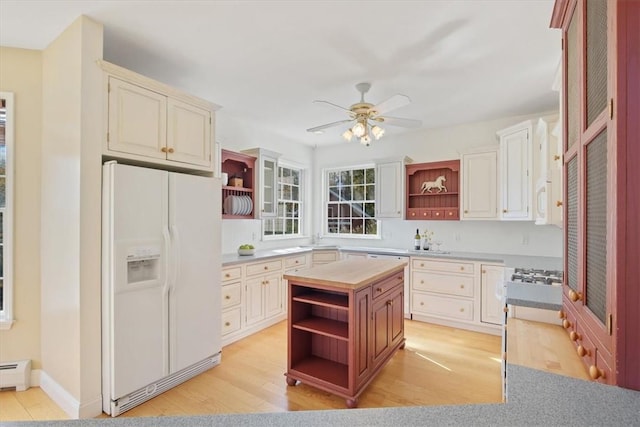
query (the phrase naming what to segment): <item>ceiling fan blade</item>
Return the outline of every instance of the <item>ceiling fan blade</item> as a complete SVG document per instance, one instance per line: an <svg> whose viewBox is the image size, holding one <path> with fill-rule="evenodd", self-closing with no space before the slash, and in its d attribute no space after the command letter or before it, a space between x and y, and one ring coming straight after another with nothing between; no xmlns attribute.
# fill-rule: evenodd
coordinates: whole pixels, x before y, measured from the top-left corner
<svg viewBox="0 0 640 427"><path fill-rule="evenodd" d="M347 108L342 107L338 105L327 101L321 100L314 100L313 103L320 103L329 105L333 107L349 113L352 111Z"/></svg>
<svg viewBox="0 0 640 427"><path fill-rule="evenodd" d="M371 108L376 111L378 116L388 112L407 105L411 103L410 97L400 94L396 94L386 100L381 102L373 107Z"/></svg>
<svg viewBox="0 0 640 427"><path fill-rule="evenodd" d="M421 120L392 117L385 116L383 117L378 117L373 120L389 125L409 128L419 128L422 124Z"/></svg>
<svg viewBox="0 0 640 427"><path fill-rule="evenodd" d="M349 119L347 120L343 120L326 124L319 126L307 129L307 132L317 132L325 129L328 128L352 122L353 121Z"/></svg>

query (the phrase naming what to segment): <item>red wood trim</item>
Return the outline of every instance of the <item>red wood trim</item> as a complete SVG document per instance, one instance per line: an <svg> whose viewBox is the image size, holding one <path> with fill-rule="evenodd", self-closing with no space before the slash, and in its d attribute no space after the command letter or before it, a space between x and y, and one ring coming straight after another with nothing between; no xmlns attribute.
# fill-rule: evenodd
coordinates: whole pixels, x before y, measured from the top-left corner
<svg viewBox="0 0 640 427"><path fill-rule="evenodd" d="M569 0L556 0L552 13L550 24L550 28L562 28L565 22L566 16L567 7L569 3Z"/></svg>

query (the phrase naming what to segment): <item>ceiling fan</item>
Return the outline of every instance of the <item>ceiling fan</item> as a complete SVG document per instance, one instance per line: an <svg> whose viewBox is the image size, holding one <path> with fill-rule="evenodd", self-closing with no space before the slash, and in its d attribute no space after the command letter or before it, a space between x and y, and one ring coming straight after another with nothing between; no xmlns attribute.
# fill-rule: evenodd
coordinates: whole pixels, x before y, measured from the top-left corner
<svg viewBox="0 0 640 427"><path fill-rule="evenodd" d="M308 132L317 133L321 133L325 129L353 122L353 126L346 130L342 135L349 142L354 136L360 139L360 143L366 146L370 145L372 135L376 140L381 138L385 131L379 124L385 124L402 127L413 128L419 127L422 124L420 120L392 117L384 115L388 112L410 104L411 100L405 95L397 94L375 105L364 101L364 96L369 90L372 84L365 82L356 84L356 88L361 94L360 102L353 104L349 108L345 108L333 103L322 100L315 100L314 103L320 103L329 105L348 113L349 118L307 129Z"/></svg>

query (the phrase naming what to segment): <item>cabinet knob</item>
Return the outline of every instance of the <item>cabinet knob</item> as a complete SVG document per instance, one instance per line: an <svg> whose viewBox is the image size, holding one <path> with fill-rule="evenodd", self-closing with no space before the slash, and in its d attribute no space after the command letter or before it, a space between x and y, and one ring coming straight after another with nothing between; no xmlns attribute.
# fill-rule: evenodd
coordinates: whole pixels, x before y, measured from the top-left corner
<svg viewBox="0 0 640 427"><path fill-rule="evenodd" d="M599 378L605 378L605 372L594 365L589 366L589 373L590 377L594 380L596 380Z"/></svg>
<svg viewBox="0 0 640 427"><path fill-rule="evenodd" d="M449 211L451 212L448 212L449 217L450 216L453 216L453 212Z"/></svg>
<svg viewBox="0 0 640 427"><path fill-rule="evenodd" d="M167 151L167 147L162 147L161 150L161 152L166 153Z"/></svg>
<svg viewBox="0 0 640 427"><path fill-rule="evenodd" d="M559 155L554 155L553 159L556 161L561 159L561 156Z"/></svg>
<svg viewBox="0 0 640 427"><path fill-rule="evenodd" d="M440 216L440 212L436 212L435 214L436 216ZM426 216L426 213L425 214Z"/></svg>
<svg viewBox="0 0 640 427"><path fill-rule="evenodd" d="M295 260L295 264L298 264L299 262L299 260Z"/></svg>
<svg viewBox="0 0 640 427"><path fill-rule="evenodd" d="M485 274L486 274L486 270L482 270L482 273Z"/></svg>
<svg viewBox="0 0 640 427"><path fill-rule="evenodd" d="M464 308L460 308L459 310L460 312L464 312Z"/></svg>
<svg viewBox="0 0 640 427"><path fill-rule="evenodd" d="M174 151L174 149L172 148L168 148L168 153L173 153Z"/></svg>
<svg viewBox="0 0 640 427"><path fill-rule="evenodd" d="M427 216L427 213L425 212L423 212L423 216ZM437 213L437 215L438 215L438 214Z"/></svg>
<svg viewBox="0 0 640 427"><path fill-rule="evenodd" d="M464 289L464 285L462 283L460 286L460 289Z"/></svg>
<svg viewBox="0 0 640 427"><path fill-rule="evenodd" d="M566 313L563 313L565 312L561 310L559 311L558 312L558 317L561 319L565 319L566 317Z"/></svg>
<svg viewBox="0 0 640 427"><path fill-rule="evenodd" d="M577 302L577 301L582 299L582 297L581 293L577 292L573 291L575 290L570 290L569 293L569 297L573 302Z"/></svg>
<svg viewBox="0 0 640 427"><path fill-rule="evenodd" d="M581 338L580 334L575 331L571 331L569 336L572 341L576 341L581 340Z"/></svg>
<svg viewBox="0 0 640 427"><path fill-rule="evenodd" d="M415 212L410 212L412 213L409 215L414 216L416 215Z"/></svg>
<svg viewBox="0 0 640 427"><path fill-rule="evenodd" d="M584 357L585 355L589 355L590 357L590 351L581 345L580 344L577 348L577 353L580 357Z"/></svg>
<svg viewBox="0 0 640 427"><path fill-rule="evenodd" d="M225 295L225 299L229 300L231 298L230 295Z"/></svg>
<svg viewBox="0 0 640 427"><path fill-rule="evenodd" d="M401 214L401 211L397 211L397 214Z"/></svg>
<svg viewBox="0 0 640 427"><path fill-rule="evenodd" d="M420 283L423 284L424 284L424 280L421 280Z"/></svg>
<svg viewBox="0 0 640 427"><path fill-rule="evenodd" d="M503 310L504 313L508 313L509 311L508 307L506 305L503 309Z"/></svg>
<svg viewBox="0 0 640 427"><path fill-rule="evenodd" d="M268 270L268 266L264 266L264 270Z"/></svg>
<svg viewBox="0 0 640 427"><path fill-rule="evenodd" d="M468 210L464 210L464 213L467 214L468 214Z"/></svg>
<svg viewBox="0 0 640 427"><path fill-rule="evenodd" d="M265 285L268 285L270 283L269 280L266 280L265 283Z"/></svg>
<svg viewBox="0 0 640 427"><path fill-rule="evenodd" d="M563 204L563 202L559 200L557 201L556 202L556 207L561 207Z"/></svg>
<svg viewBox="0 0 640 427"><path fill-rule="evenodd" d="M461 271L464 271L464 267L462 265L460 268Z"/></svg>
<svg viewBox="0 0 640 427"><path fill-rule="evenodd" d="M424 302L420 302L420 305L423 306L424 304Z"/></svg>
<svg viewBox="0 0 640 427"><path fill-rule="evenodd" d="M571 322L567 319L564 319L562 324L565 329L567 329L571 327L572 326Z"/></svg>
<svg viewBox="0 0 640 427"><path fill-rule="evenodd" d="M393 305L393 301L392 300L388 300L386 303L386 305L390 306Z"/></svg>
<svg viewBox="0 0 640 427"><path fill-rule="evenodd" d="M503 213L507 213L507 209L503 209Z"/></svg>
<svg viewBox="0 0 640 427"><path fill-rule="evenodd" d="M424 267L424 263L422 263L421 262L420 267Z"/></svg>
<svg viewBox="0 0 640 427"><path fill-rule="evenodd" d="M230 326L230 322L225 322L225 326L228 326L226 327Z"/></svg>
<svg viewBox="0 0 640 427"><path fill-rule="evenodd" d="M377 292L381 292L384 290L380 287L379 287L377 288L376 289Z"/></svg>
<svg viewBox="0 0 640 427"><path fill-rule="evenodd" d="M226 278L230 278L231 277L229 273L226 273L225 276Z"/></svg>

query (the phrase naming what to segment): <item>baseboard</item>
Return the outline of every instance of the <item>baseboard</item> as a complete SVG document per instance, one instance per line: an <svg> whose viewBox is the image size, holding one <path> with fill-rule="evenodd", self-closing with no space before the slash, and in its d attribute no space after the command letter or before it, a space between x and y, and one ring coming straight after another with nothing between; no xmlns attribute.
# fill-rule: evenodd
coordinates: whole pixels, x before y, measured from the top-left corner
<svg viewBox="0 0 640 427"><path fill-rule="evenodd" d="M222 341L222 347L226 346L241 339L245 338L260 331L276 324L286 319L287 313L283 313L276 316L251 326L252 327L246 327L237 332L230 334L227 336L223 336Z"/></svg>
<svg viewBox="0 0 640 427"><path fill-rule="evenodd" d="M427 323L431 323L443 326L483 333L493 335L501 335L502 331L501 325L487 324L482 324L459 322L427 316L415 314L411 315L413 320Z"/></svg>
<svg viewBox="0 0 640 427"><path fill-rule="evenodd" d="M54 380L44 371L38 369L38 377L37 381L41 389L72 419L91 418L102 415L102 400L100 394L88 402L82 404L78 401L58 383Z"/></svg>

